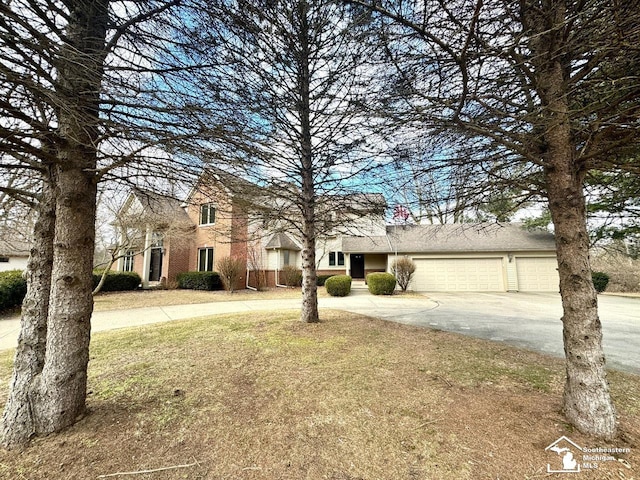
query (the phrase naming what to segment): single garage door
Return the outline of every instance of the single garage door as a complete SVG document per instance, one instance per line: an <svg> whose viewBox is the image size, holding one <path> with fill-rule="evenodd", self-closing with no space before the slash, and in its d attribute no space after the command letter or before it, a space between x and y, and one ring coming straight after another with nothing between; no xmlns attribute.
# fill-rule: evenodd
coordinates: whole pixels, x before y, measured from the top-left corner
<svg viewBox="0 0 640 480"><path fill-rule="evenodd" d="M518 284L519 291L528 292L559 292L559 278L557 268L557 261L555 257L516 257L516 261Z"/></svg>
<svg viewBox="0 0 640 480"><path fill-rule="evenodd" d="M502 258L475 258L473 259L415 259L416 267L413 283L414 291L506 291L503 277Z"/></svg>

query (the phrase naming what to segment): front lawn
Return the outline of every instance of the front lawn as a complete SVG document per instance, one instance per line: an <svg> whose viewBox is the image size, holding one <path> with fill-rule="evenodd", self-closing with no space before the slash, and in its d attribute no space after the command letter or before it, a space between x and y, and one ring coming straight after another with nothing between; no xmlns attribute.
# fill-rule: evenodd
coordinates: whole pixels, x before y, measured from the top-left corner
<svg viewBox="0 0 640 480"><path fill-rule="evenodd" d="M261 300L301 298L301 289L276 288L258 292L249 289L236 291L231 294L225 291L207 291L175 289L171 290L140 290L125 292L102 292L94 297L94 311L100 311L147 307L191 304L215 302ZM319 296L325 295L324 288L318 288Z"/></svg>
<svg viewBox="0 0 640 480"><path fill-rule="evenodd" d="M607 446L571 430L559 412L562 387L562 362L539 354L445 332L417 328L341 312L323 311L321 324L300 324L297 312L269 312L211 317L95 334L91 348L89 414L66 432L37 440L23 452L0 452L0 479L95 479L102 475L180 466L174 469L105 478L162 479L337 479L508 479L547 478L546 465L557 458L543 449L564 434L581 446ZM640 435L640 377L614 372L609 377L621 419L622 436L611 445L632 449L621 461L605 462L597 470L576 475L579 479L637 478L638 442ZM0 354L0 379L9 380L12 352Z"/></svg>

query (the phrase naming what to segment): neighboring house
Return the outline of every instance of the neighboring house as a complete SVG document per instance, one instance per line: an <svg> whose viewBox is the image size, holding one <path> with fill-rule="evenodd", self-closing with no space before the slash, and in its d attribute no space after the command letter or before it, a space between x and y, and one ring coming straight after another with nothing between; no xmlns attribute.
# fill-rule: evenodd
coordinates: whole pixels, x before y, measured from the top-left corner
<svg viewBox="0 0 640 480"><path fill-rule="evenodd" d="M402 255L412 258L417 266L410 288L417 291L558 291L554 237L548 233L527 231L517 224L471 224L386 226L384 198L380 195L359 195L320 198L323 233L316 240L317 274L349 274L355 279L364 279L368 273L390 271L394 260ZM173 282L181 271L214 271L221 258L228 256L241 259L246 268L237 288L255 285L255 272L259 269L264 273L269 287L284 283L281 273L286 266L300 268L302 244L296 232L271 213L277 206L258 187L226 173L210 170L201 177L184 202L140 191L133 192L121 210L121 216L136 221L144 238L118 263L118 269L138 271L145 287L162 280Z"/></svg>
<svg viewBox="0 0 640 480"><path fill-rule="evenodd" d="M24 270L27 268L27 264L30 253L30 245L28 242L21 240L16 240L9 238L2 238L0 241L0 271L17 270Z"/></svg>

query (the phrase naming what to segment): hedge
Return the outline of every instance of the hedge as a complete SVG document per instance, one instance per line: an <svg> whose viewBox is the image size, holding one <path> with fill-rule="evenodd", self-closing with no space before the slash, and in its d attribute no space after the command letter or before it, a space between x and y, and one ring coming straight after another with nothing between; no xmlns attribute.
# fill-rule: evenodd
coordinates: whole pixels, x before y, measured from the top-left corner
<svg viewBox="0 0 640 480"><path fill-rule="evenodd" d="M332 296L338 296L342 297L350 294L352 277L345 275L334 275L326 280L324 285L328 294Z"/></svg>
<svg viewBox="0 0 640 480"><path fill-rule="evenodd" d="M21 270L12 270L8 271L0 272L0 310L4 310L16 307L22 304L26 291L26 281Z"/></svg>
<svg viewBox="0 0 640 480"><path fill-rule="evenodd" d="M593 283L595 288L598 293L604 292L608 284L610 279L609 275L603 272L592 272L592 277Z"/></svg>
<svg viewBox="0 0 640 480"><path fill-rule="evenodd" d="M336 275L334 274L329 274L327 275L318 275L317 278L316 282L317 286L325 286L325 283L327 279L332 277Z"/></svg>
<svg viewBox="0 0 640 480"><path fill-rule="evenodd" d="M368 274L366 278L369 292L374 295L392 295L396 286L396 279L393 274L389 273L376 272Z"/></svg>
<svg viewBox="0 0 640 480"><path fill-rule="evenodd" d="M201 290L207 290L209 291L222 289L222 283L219 274L216 272L204 272L194 271L192 272L185 272L177 275L178 288L184 289Z"/></svg>
<svg viewBox="0 0 640 480"><path fill-rule="evenodd" d="M108 271L105 281L100 291L106 292L123 291L129 291L137 289L141 283L141 278L136 272L128 272ZM102 276L102 271L93 271L93 289L97 286Z"/></svg>

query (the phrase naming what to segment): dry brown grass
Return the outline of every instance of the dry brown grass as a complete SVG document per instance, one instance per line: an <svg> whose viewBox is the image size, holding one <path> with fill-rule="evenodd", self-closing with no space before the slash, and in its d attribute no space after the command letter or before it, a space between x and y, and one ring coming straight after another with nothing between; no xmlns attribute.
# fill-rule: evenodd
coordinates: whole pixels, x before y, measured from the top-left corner
<svg viewBox="0 0 640 480"><path fill-rule="evenodd" d="M591 266L594 271L601 271L606 273L610 276L610 280L606 290L607 292L616 293L636 293L640 292L640 259L635 260L626 255L614 252L601 252L600 254L594 255L591 261Z"/></svg>
<svg viewBox="0 0 640 480"><path fill-rule="evenodd" d="M0 452L0 477L8 479L91 479L103 474L196 463L186 468L119 478L150 479L337 479L512 479L545 478L549 457L543 449L563 434L581 445L605 446L570 429L559 414L563 365L558 360L500 344L338 312L323 311L321 324L300 324L296 312L221 316L96 334L91 347L89 415L66 432L34 441L24 452ZM640 378L613 371L610 380L621 418L623 435L613 445L633 448L625 458L630 468L619 462L607 462L597 471L571 477L583 479L638 478L640 423ZM0 355L0 378L9 379L11 353Z"/></svg>

